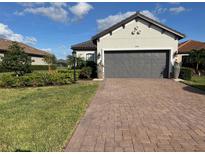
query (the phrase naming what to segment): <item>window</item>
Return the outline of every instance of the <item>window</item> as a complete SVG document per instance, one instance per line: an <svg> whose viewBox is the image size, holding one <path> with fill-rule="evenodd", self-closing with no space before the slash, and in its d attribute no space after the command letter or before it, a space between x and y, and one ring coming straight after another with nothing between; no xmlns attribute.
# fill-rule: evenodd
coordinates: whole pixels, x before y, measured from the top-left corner
<svg viewBox="0 0 205 154"><path fill-rule="evenodd" d="M92 53L87 53L86 56L86 61L94 61L94 54Z"/></svg>

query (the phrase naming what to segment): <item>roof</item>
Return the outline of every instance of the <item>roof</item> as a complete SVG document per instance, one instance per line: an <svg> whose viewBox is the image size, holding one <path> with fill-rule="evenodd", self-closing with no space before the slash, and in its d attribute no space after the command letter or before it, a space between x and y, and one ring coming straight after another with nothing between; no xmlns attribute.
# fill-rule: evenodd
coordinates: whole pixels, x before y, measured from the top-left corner
<svg viewBox="0 0 205 154"><path fill-rule="evenodd" d="M188 53L195 49L197 50L204 49L205 49L205 42L203 42L192 40L188 40L179 44L178 52L179 54Z"/></svg>
<svg viewBox="0 0 205 154"><path fill-rule="evenodd" d="M81 42L83 43L76 44L72 46L71 47L72 50L97 50L97 48L96 44L94 44L92 40L88 40L90 41Z"/></svg>
<svg viewBox="0 0 205 154"><path fill-rule="evenodd" d="M175 35L180 39L184 38L185 36L185 35L177 31L162 24L152 19L145 16L138 12L137 12L133 15L132 15L129 17L114 25L107 29L106 29L103 31L99 33L92 37L92 40L95 40L118 28L135 19L140 18L150 23L151 24L155 25L169 32L174 34Z"/></svg>
<svg viewBox="0 0 205 154"><path fill-rule="evenodd" d="M25 53L32 55L43 56L48 55L49 53L45 51L40 50L27 45L23 43L17 42L20 47L24 48ZM6 52L11 44L12 44L13 41L8 40L4 39L0 39L0 50L2 50Z"/></svg>

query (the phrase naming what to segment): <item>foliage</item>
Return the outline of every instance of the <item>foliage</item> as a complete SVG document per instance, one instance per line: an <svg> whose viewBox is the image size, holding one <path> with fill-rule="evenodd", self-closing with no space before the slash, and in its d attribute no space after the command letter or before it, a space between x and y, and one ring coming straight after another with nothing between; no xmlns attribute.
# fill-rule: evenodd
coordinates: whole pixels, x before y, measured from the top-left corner
<svg viewBox="0 0 205 154"><path fill-rule="evenodd" d="M31 68L32 71L37 70L48 70L49 68L49 66L47 65L32 65ZM56 65L50 65L51 70L56 70Z"/></svg>
<svg viewBox="0 0 205 154"><path fill-rule="evenodd" d="M83 58L80 57L76 57L76 68L79 69L80 69L85 66L85 60L84 62ZM74 66L74 56L72 55L68 55L67 58L67 63L69 67L70 65L71 70Z"/></svg>
<svg viewBox="0 0 205 154"><path fill-rule="evenodd" d="M202 64L204 64L205 62L205 49L202 49L198 50L192 50L192 52L190 54L190 58L191 62L195 64L195 69L197 74L200 75L199 69L199 65Z"/></svg>
<svg viewBox="0 0 205 154"><path fill-rule="evenodd" d="M51 54L48 54L44 56L44 60L48 65L48 70L51 71L52 67L51 69L51 65L56 63L57 60L56 59L55 55Z"/></svg>
<svg viewBox="0 0 205 154"><path fill-rule="evenodd" d="M87 106L94 95L97 88L97 83L93 82L82 82L84 83L73 84L64 86L46 87L31 88L11 89L0 89L0 93L4 95L0 95L0 151L35 151L39 152L44 151L63 151L63 148L72 135L77 123L85 112Z"/></svg>
<svg viewBox="0 0 205 154"><path fill-rule="evenodd" d="M2 62L1 63L2 67L9 71L14 71L17 76L21 76L25 74L26 73L31 72L31 57L29 56L25 53L23 48L19 46L17 42L12 42L8 49L8 53L7 51L2 58Z"/></svg>
<svg viewBox="0 0 205 154"><path fill-rule="evenodd" d="M59 67L67 67L67 61L63 59L59 59L56 61L56 65Z"/></svg>
<svg viewBox="0 0 205 154"><path fill-rule="evenodd" d="M64 73L68 75L72 80L73 82L74 80L74 70L68 69L62 69L57 71L60 73ZM79 75L80 71L78 68L76 71L76 79L78 80L79 79Z"/></svg>
<svg viewBox="0 0 205 154"><path fill-rule="evenodd" d="M92 68L90 67L83 67L80 71L79 78L84 79L90 79L92 74Z"/></svg>
<svg viewBox="0 0 205 154"><path fill-rule="evenodd" d="M14 76L11 74L4 74L0 76L0 87L33 87L46 86L59 85L63 85L67 84L72 83L72 79L70 78L69 74L64 73L60 73L56 71L52 71L54 72L35 72L22 76Z"/></svg>
<svg viewBox="0 0 205 154"><path fill-rule="evenodd" d="M45 70L48 70L48 65L31 65L30 68L31 66L31 71ZM10 71L4 68L4 67L0 65L0 73L4 72L8 72ZM56 70L57 69L56 65L51 65L50 68L51 66L51 70Z"/></svg>
<svg viewBox="0 0 205 154"><path fill-rule="evenodd" d="M191 68L181 67L180 72L179 78L186 80L191 80L192 76L192 69Z"/></svg>
<svg viewBox="0 0 205 154"><path fill-rule="evenodd" d="M8 70L2 66L1 61L0 63L0 73L5 72L9 72L9 70Z"/></svg>
<svg viewBox="0 0 205 154"><path fill-rule="evenodd" d="M76 64L76 69L82 69L84 67L90 67L92 68L92 72L90 77L92 78L96 78L97 76L97 64L95 62L91 61L86 61L79 57L76 58L76 62L77 66ZM73 67L74 61L74 57L72 55L68 55L70 56L67 56L68 67L69 65L72 70L74 66Z"/></svg>
<svg viewBox="0 0 205 154"><path fill-rule="evenodd" d="M91 79L92 78L96 78L97 76L97 64L95 62L91 61L87 61L85 66L93 68L92 69Z"/></svg>

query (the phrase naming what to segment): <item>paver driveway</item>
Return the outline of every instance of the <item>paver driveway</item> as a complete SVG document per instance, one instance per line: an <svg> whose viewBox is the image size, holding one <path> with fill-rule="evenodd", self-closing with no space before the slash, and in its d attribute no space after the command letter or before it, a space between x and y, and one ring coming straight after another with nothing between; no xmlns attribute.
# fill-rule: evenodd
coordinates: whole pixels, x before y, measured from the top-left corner
<svg viewBox="0 0 205 154"><path fill-rule="evenodd" d="M65 150L66 151L205 151L205 94L203 92L171 80L149 79L106 79L102 84L86 113L84 117L77 128Z"/></svg>

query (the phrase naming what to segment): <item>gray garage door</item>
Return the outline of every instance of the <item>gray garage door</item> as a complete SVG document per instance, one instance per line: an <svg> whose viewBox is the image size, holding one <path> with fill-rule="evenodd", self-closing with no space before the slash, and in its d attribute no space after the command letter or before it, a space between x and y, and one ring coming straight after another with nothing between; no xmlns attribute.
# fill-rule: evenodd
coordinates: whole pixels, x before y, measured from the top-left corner
<svg viewBox="0 0 205 154"><path fill-rule="evenodd" d="M105 77L108 78L159 78L167 78L168 76L168 51L163 51L159 50L161 51L105 51Z"/></svg>

